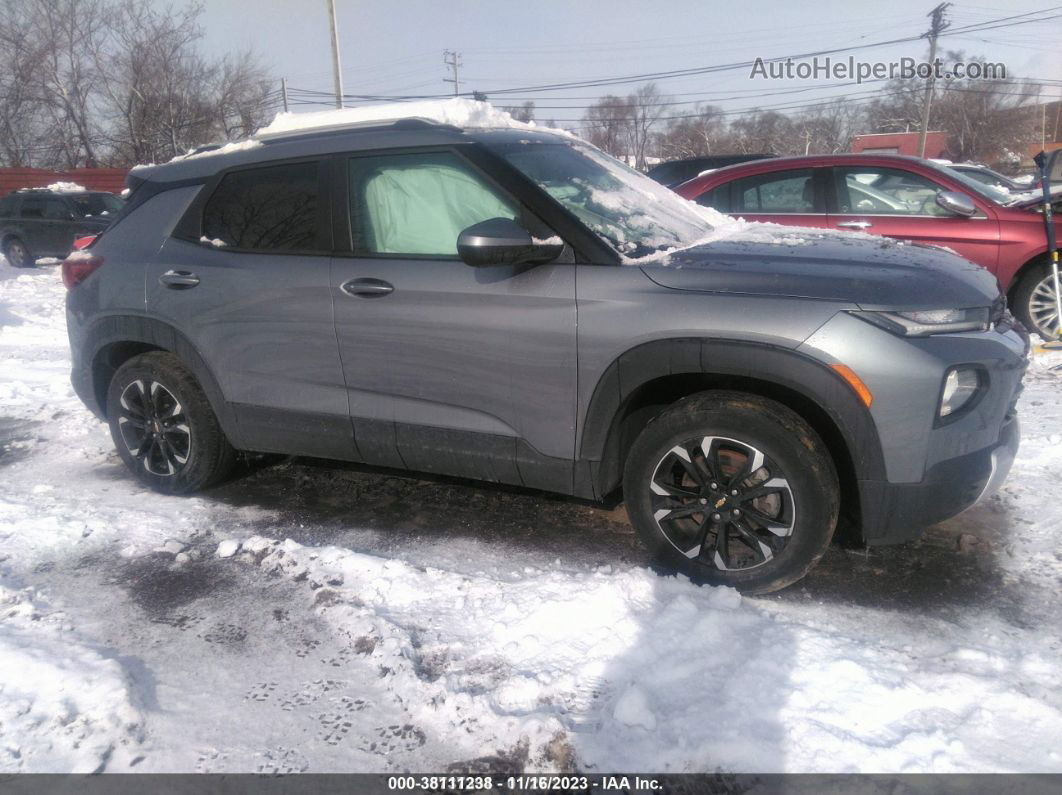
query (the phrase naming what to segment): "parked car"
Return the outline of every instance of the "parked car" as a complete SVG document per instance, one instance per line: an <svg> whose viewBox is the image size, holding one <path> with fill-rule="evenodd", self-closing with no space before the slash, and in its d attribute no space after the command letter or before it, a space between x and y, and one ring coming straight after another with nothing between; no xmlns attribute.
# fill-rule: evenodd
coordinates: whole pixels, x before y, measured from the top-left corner
<svg viewBox="0 0 1062 795"><path fill-rule="evenodd" d="M728 166L760 159L778 157L773 154L731 154L728 155L707 156L667 161L653 166L645 172L651 178L667 187L674 187L705 172Z"/></svg>
<svg viewBox="0 0 1062 795"><path fill-rule="evenodd" d="M97 233L108 226L123 206L122 200L110 193L93 191L59 191L47 189L29 189L15 192L0 199L0 249L10 264L16 267L32 267L37 257L64 257L74 250L74 238Z"/></svg>
<svg viewBox="0 0 1062 795"><path fill-rule="evenodd" d="M1036 189L1034 178L1017 179L1009 177L980 164L961 163L959 164L949 164L947 167L969 178L995 189L1008 193L1022 193Z"/></svg>
<svg viewBox="0 0 1062 795"><path fill-rule="evenodd" d="M1056 336L1059 326L1039 199L1027 194L1015 198L982 184L955 170L921 159L896 155L839 155L782 158L729 167L689 181L676 189L680 195L724 212L755 220L802 226L854 230L947 247L988 270L998 278L1016 315L1027 328L1049 338Z"/></svg>
<svg viewBox="0 0 1062 795"><path fill-rule="evenodd" d="M227 476L239 450L312 456L517 485L594 500L624 499L635 530L660 561L696 579L759 592L780 588L802 577L827 549L840 514L848 517L866 545L903 542L996 489L1009 469L1020 438L1015 409L1029 343L1012 323L991 275L945 251L841 236L787 246L736 240L699 244L712 230L700 209L588 145L557 135L523 129L469 129L408 119L289 134L133 172L127 210L107 232L63 263L74 389L87 406L109 425L119 455L142 484L172 495L206 488Z"/></svg>

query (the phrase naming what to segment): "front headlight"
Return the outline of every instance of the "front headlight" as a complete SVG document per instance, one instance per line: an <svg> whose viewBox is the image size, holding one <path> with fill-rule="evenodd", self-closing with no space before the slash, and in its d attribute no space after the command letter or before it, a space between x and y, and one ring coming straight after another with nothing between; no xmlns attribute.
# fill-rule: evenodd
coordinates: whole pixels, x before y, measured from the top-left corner
<svg viewBox="0 0 1062 795"><path fill-rule="evenodd" d="M986 331L990 326L990 309L986 307L963 309L943 309L889 312L879 311L853 311L853 315L898 335L913 337L972 331Z"/></svg>

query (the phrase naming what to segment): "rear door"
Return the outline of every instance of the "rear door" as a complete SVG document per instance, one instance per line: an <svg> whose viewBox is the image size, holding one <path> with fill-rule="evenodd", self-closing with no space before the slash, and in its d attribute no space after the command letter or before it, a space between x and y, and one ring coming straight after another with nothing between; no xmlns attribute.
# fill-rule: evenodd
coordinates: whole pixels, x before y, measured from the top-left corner
<svg viewBox="0 0 1062 795"><path fill-rule="evenodd" d="M570 489L575 430L576 328L575 275L571 262L532 266L469 267L458 258L455 245L461 229L496 216L517 219L538 238L553 235L516 200L454 148L344 157L336 162L344 184L338 207L349 230L349 254L334 259L332 282L338 336L359 452L368 462L566 491Z"/></svg>
<svg viewBox="0 0 1062 795"><path fill-rule="evenodd" d="M894 167L874 166L837 166L832 169L832 192L829 219L831 227L883 235L898 239L948 247L962 256L995 272L998 263L999 245L999 225L990 209L978 197L967 194L979 209L974 217L964 217L951 214L936 204L936 195L951 188L916 172Z"/></svg>
<svg viewBox="0 0 1062 795"><path fill-rule="evenodd" d="M170 323L188 338L208 364L235 413L242 445L249 449L349 459L356 458L333 322L330 280L331 235L328 172L317 159L232 169L222 173L205 186L146 273L147 313Z"/></svg>
<svg viewBox="0 0 1062 795"><path fill-rule="evenodd" d="M812 168L800 168L781 171L772 171L739 178L719 186L697 198L698 203L747 220L810 227L828 227L824 186L824 169Z"/></svg>

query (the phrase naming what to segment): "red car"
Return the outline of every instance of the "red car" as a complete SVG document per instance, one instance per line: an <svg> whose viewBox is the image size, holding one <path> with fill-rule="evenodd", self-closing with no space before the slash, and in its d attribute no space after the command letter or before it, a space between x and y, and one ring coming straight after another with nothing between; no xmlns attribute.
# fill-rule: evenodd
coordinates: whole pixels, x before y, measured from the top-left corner
<svg viewBox="0 0 1062 795"><path fill-rule="evenodd" d="M996 274L1014 312L1025 325L1048 339L1056 337L1059 327L1054 288L1046 255L1046 238L1037 198L1032 194L1007 194L924 159L894 155L832 155L767 159L723 168L693 179L674 189L683 197L745 219L791 225L862 231L949 248ZM1062 240L1062 217L1055 221Z"/></svg>

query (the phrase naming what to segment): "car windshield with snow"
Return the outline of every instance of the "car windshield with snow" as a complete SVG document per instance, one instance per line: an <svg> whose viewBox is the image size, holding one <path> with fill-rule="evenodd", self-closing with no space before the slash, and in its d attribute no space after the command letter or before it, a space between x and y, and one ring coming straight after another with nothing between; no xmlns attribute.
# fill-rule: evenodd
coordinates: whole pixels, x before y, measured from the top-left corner
<svg viewBox="0 0 1062 795"><path fill-rule="evenodd" d="M687 202L572 136L519 122L483 103L455 100L284 117L253 139L132 171L128 205L112 228L63 264L75 390L109 427L118 453L137 479L167 494L193 493L229 477L240 452L285 453L510 484L614 504L623 499L635 531L659 561L696 579L763 593L801 578L827 549L841 516L860 544L903 542L995 491L1006 476L1020 439L1015 408L1027 359L1028 338L1012 320L993 275L947 251L863 235L747 223ZM788 186L776 198L802 202L805 188Z"/></svg>

